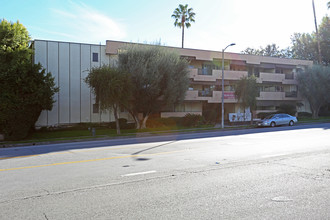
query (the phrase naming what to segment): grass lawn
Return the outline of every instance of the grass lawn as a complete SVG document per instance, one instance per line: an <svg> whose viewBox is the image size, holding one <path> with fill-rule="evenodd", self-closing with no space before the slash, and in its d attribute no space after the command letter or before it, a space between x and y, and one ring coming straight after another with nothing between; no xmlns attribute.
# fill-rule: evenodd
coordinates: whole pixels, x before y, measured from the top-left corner
<svg viewBox="0 0 330 220"><path fill-rule="evenodd" d="M192 132L197 131L216 130L213 125L203 125L199 127L195 127L191 128L187 127L169 126L164 126L156 128L150 128L138 130L136 129L121 129L121 135L117 135L115 129L94 125L96 130L94 137L86 124L67 128L63 128L55 130L39 130L35 132L30 135L25 139L20 141L10 141L0 142L0 146L2 144L7 145L5 144L29 143L45 142L75 140L79 140L101 138L107 138L123 136L139 136L145 134L161 134L183 132ZM326 122L330 122L330 116L326 117L319 117L319 119L305 118L298 118L298 122L301 123ZM241 129L255 127L250 125L241 125L237 126L228 127L225 129Z"/></svg>
<svg viewBox="0 0 330 220"><path fill-rule="evenodd" d="M313 119L310 117L302 118L298 118L298 122L330 122L330 116L323 116L321 117L317 118L319 119Z"/></svg>
<svg viewBox="0 0 330 220"><path fill-rule="evenodd" d="M81 126L65 128L53 130L38 130L31 134L25 139L20 141L7 141L2 143L7 144L25 143L44 142L54 141L69 140L73 140L102 138L106 138L124 136L138 136L145 133L150 134L157 134L178 132L203 130L214 129L214 125L203 125L203 126L196 128L179 127L175 126L169 127L165 127L141 129L140 130L136 129L121 129L121 135L117 135L116 130L111 128L103 127L95 127L95 136L92 136L92 132L85 126Z"/></svg>

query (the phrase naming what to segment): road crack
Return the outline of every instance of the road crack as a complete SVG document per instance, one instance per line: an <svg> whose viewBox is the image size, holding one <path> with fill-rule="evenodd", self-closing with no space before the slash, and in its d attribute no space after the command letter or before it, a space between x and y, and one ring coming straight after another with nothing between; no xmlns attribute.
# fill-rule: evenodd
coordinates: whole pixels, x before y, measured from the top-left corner
<svg viewBox="0 0 330 220"><path fill-rule="evenodd" d="M46 220L49 220L46 214L47 213L43 213Z"/></svg>

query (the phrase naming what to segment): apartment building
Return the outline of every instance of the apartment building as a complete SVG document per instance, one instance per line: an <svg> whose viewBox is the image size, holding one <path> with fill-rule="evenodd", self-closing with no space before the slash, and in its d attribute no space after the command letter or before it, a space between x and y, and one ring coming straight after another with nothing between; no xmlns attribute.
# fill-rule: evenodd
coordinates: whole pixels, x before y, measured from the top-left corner
<svg viewBox="0 0 330 220"><path fill-rule="evenodd" d="M60 89L59 93L55 95L55 103L52 111L43 111L35 126L52 126L61 124L110 122L114 120L113 111L101 112L93 94L84 81L90 68L104 65L115 65L119 50L129 43L116 41L106 41L106 45L97 45L77 43L36 40L32 43L35 50L34 63L40 62L46 70L54 75L56 84ZM225 52L224 57L224 83L224 93L225 120L228 120L228 114L242 111L234 95L236 82L242 77L254 74L257 78L260 90L260 94L258 98L258 108L254 115L260 112L273 112L283 103L291 104L304 103L299 111L309 111L309 106L298 93L298 86L296 78L300 71L313 63L311 61L258 56ZM189 113L205 115L210 110L217 112L220 119L220 108L222 99L221 76L221 70L222 52L168 47L175 50L183 57L190 61L189 72L191 83L183 103L167 107L158 113L162 117L181 117ZM119 116L131 119L127 112L121 111Z"/></svg>

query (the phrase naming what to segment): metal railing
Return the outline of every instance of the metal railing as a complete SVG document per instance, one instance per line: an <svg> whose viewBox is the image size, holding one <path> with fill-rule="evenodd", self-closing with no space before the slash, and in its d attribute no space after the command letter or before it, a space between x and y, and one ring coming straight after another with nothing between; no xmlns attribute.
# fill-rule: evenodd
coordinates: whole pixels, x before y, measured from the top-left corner
<svg viewBox="0 0 330 220"><path fill-rule="evenodd" d="M285 79L294 79L294 74L292 73L288 74L285 74Z"/></svg>
<svg viewBox="0 0 330 220"><path fill-rule="evenodd" d="M198 69L198 75L212 75L212 69Z"/></svg>
<svg viewBox="0 0 330 220"><path fill-rule="evenodd" d="M285 92L285 97L297 97L297 91L292 91L290 92Z"/></svg>
<svg viewBox="0 0 330 220"><path fill-rule="evenodd" d="M198 92L198 96L201 97L212 97L213 96L213 92L208 90L199 90Z"/></svg>

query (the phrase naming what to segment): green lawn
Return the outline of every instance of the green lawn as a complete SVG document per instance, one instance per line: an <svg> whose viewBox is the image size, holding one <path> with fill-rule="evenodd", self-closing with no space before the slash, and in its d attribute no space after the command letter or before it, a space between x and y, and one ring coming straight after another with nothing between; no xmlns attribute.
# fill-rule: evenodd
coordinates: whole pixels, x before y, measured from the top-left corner
<svg viewBox="0 0 330 220"><path fill-rule="evenodd" d="M48 142L66 140L80 140L84 139L107 138L116 137L120 136L116 134L116 130L94 124L93 126L96 130L95 136L93 136L87 125L80 125L73 127L57 129L58 130L41 130L37 131L30 135L26 139L19 141L10 142L8 141L4 142L0 142L0 144L32 143L43 142ZM145 134L163 134L167 133L188 132L201 131L212 130L216 130L213 125L202 125L202 126L193 128L172 126L165 126L157 128L149 128L140 130L134 129L121 129L121 136L139 136ZM320 117L319 119L305 118L298 118L299 123L327 122L330 122L330 117ZM225 129L241 129L255 127L250 125L241 125L228 127Z"/></svg>
<svg viewBox="0 0 330 220"><path fill-rule="evenodd" d="M330 116L322 116L324 117L320 117L317 119L313 119L310 117L302 118L298 118L298 122L330 122Z"/></svg>
<svg viewBox="0 0 330 220"><path fill-rule="evenodd" d="M67 140L87 139L102 138L106 138L122 136L137 136L143 134L157 134L177 132L190 131L205 130L210 129L214 129L212 125L203 125L202 127L196 128L179 127L175 126L169 127L150 128L138 130L136 129L121 129L121 135L117 135L116 130L111 128L95 126L95 136L92 136L92 132L85 126L81 126L51 130L38 130L33 133L23 140L19 141L3 142L4 144L27 143L56 141Z"/></svg>

